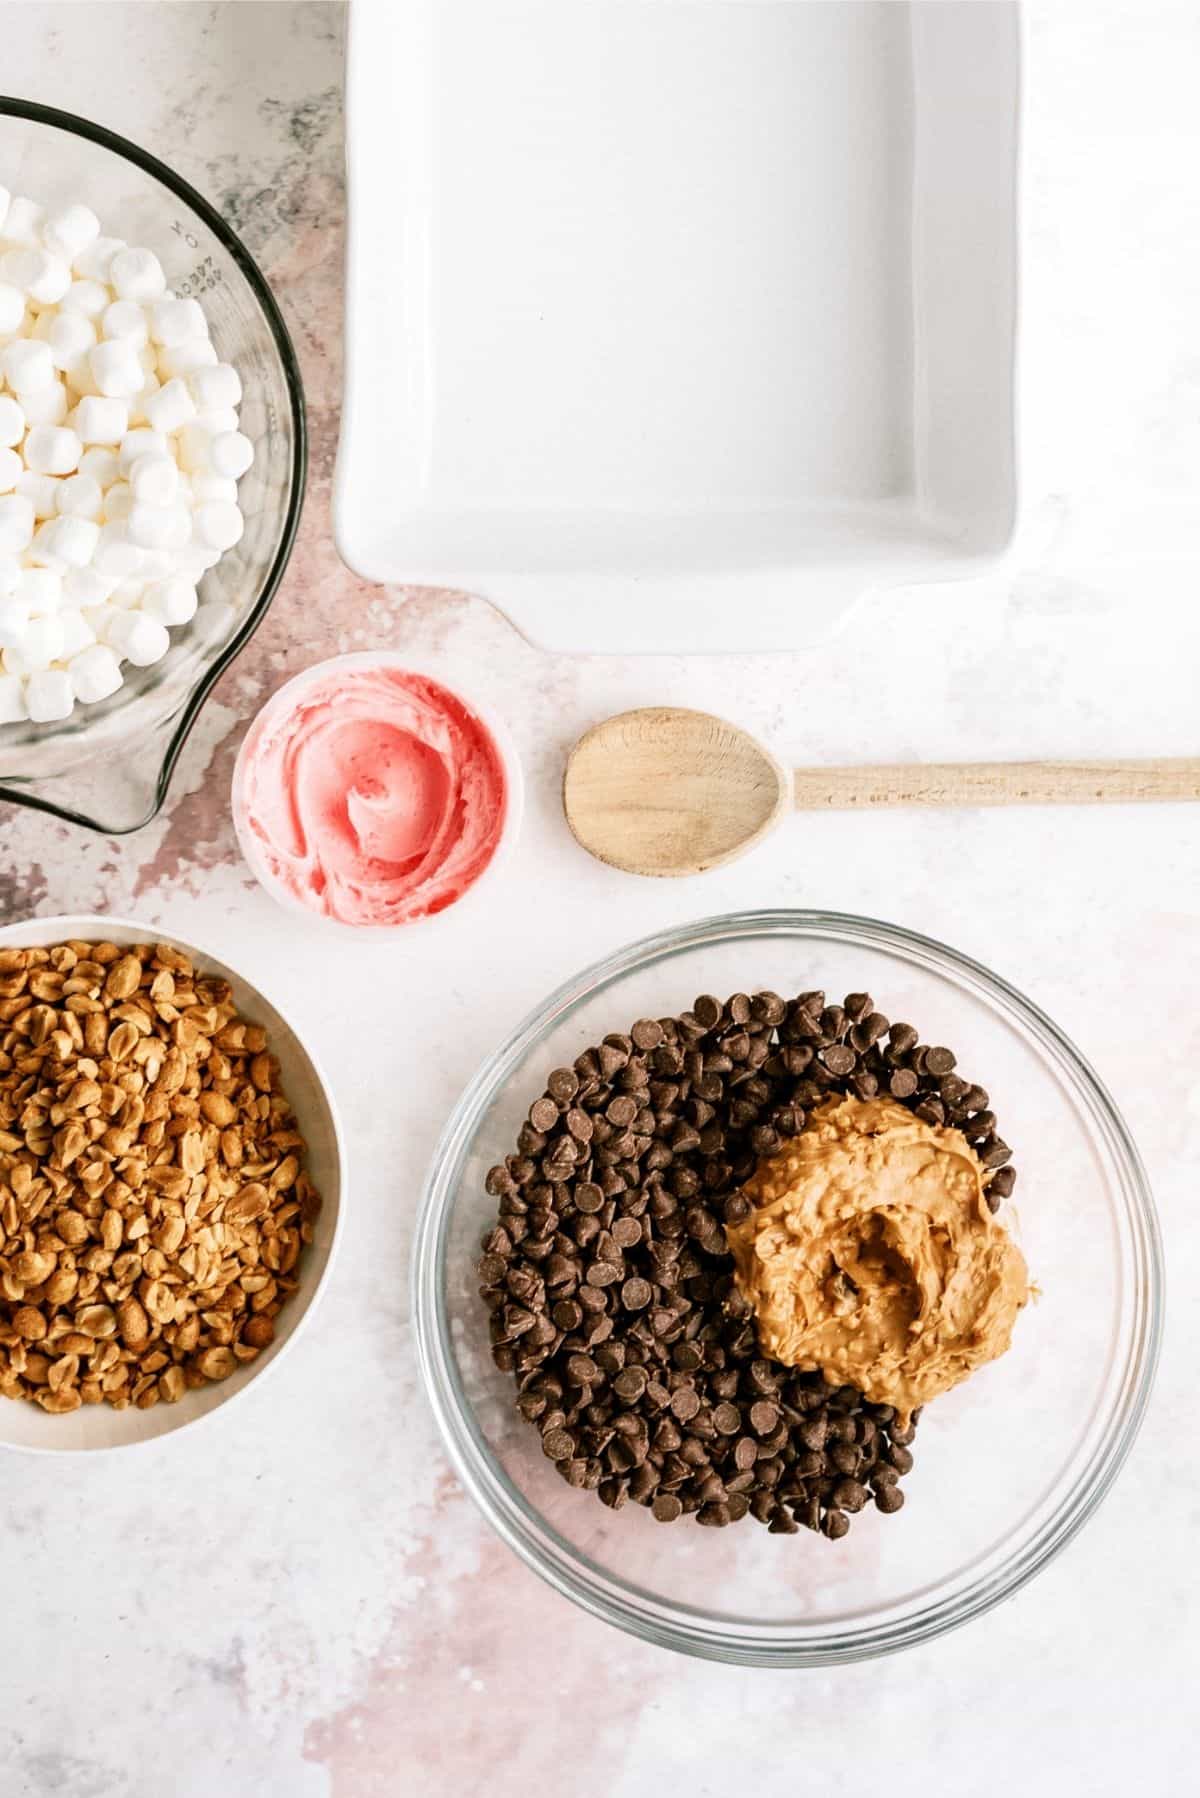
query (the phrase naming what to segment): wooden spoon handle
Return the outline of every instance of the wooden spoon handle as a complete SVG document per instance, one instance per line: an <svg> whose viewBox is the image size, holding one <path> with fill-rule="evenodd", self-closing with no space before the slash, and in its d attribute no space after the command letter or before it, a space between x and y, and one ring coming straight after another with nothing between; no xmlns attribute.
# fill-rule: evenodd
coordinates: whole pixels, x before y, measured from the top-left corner
<svg viewBox="0 0 1200 1798"><path fill-rule="evenodd" d="M1137 761L1047 762L797 768L793 775L793 802L798 810L903 807L964 807L1043 804L1131 803L1200 799L1200 759L1182 758Z"/></svg>

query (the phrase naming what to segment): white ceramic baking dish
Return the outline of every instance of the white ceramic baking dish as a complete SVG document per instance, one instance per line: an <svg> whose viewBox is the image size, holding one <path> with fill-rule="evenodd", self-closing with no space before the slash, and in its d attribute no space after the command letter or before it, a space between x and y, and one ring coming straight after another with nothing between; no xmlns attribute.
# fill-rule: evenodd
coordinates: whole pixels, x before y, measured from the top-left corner
<svg viewBox="0 0 1200 1798"><path fill-rule="evenodd" d="M487 596L535 641L561 650L676 651L798 647L866 587L963 574L1007 545L1015 514L1013 395L1018 16L1003 0L353 0L348 67L349 241L346 404L337 478L336 533L345 560L370 579L460 587Z"/></svg>

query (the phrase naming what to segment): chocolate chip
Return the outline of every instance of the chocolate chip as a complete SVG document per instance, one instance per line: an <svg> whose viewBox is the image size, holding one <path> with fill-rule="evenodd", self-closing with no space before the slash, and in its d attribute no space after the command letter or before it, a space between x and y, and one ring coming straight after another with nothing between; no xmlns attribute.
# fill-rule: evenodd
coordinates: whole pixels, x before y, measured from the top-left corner
<svg viewBox="0 0 1200 1798"><path fill-rule="evenodd" d="M682 1387L672 1395L670 1401L670 1408L677 1419L685 1423L695 1419L701 1407L701 1399L692 1387Z"/></svg>
<svg viewBox="0 0 1200 1798"><path fill-rule="evenodd" d="M652 1507L652 1514L659 1522L670 1522L679 1518L683 1513L683 1504L675 1494L661 1492L655 1497Z"/></svg>
<svg viewBox="0 0 1200 1798"><path fill-rule="evenodd" d="M557 1124L559 1116L558 1107L552 1098L544 1097L534 1102L529 1111L529 1122L537 1132L548 1133Z"/></svg>
<svg viewBox="0 0 1200 1798"><path fill-rule="evenodd" d="M890 1075L888 1085L891 1096L898 1100L903 1101L916 1093L919 1085L918 1077L912 1070L905 1068L898 1068Z"/></svg>
<svg viewBox="0 0 1200 1798"><path fill-rule="evenodd" d="M588 1285L597 1288L604 1288L614 1284L622 1279L623 1269L619 1263L598 1258L588 1268L585 1278Z"/></svg>
<svg viewBox="0 0 1200 1798"><path fill-rule="evenodd" d="M638 1277L634 1277L625 1281L621 1290L621 1299L626 1310L637 1311L644 1309L650 1303L653 1296L653 1289L647 1281Z"/></svg>
<svg viewBox="0 0 1200 1798"><path fill-rule="evenodd" d="M779 1410L774 1404L760 1400L751 1406L749 1416L750 1426L758 1436L768 1436L775 1429L779 1419Z"/></svg>
<svg viewBox="0 0 1200 1798"><path fill-rule="evenodd" d="M925 1058L925 1068L931 1074L937 1076L949 1075L956 1065L956 1056L946 1047L932 1047L927 1052Z"/></svg>
<svg viewBox="0 0 1200 1798"><path fill-rule="evenodd" d="M819 1059L830 1072L840 1078L850 1075L857 1063L856 1052L847 1045L839 1045L835 1044L820 1051Z"/></svg>

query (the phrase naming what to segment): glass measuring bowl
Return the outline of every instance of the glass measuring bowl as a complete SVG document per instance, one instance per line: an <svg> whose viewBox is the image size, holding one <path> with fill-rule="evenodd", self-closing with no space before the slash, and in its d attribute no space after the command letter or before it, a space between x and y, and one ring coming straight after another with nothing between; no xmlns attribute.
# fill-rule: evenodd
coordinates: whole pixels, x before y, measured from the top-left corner
<svg viewBox="0 0 1200 1798"><path fill-rule="evenodd" d="M1136 1148L1110 1095L1063 1031L1003 979L950 947L893 924L828 911L775 911L708 918L626 946L565 983L516 1029L476 1074L447 1123L426 1183L413 1252L414 1331L425 1384L444 1441L465 1489L506 1544L552 1587L591 1613L653 1643L705 1658L772 1667L818 1666L863 1659L934 1639L1014 1594L1062 1549L1095 1511L1128 1454L1149 1401L1162 1329L1164 1269L1154 1202ZM493 1366L477 1270L481 1238L497 1218L485 1171L506 1154L550 1071L635 1018L677 1013L698 994L753 990L869 992L887 1016L910 1019L927 1041L954 1045L964 1069L985 1082L1021 1166L1015 1203L1005 1209L1043 1296L1021 1314L1008 1354L926 1408L900 1514L889 1519L868 1507L843 1541L770 1535L749 1519L723 1531L660 1523L635 1504L614 1512L561 1480L514 1402L513 1380Z"/></svg>
<svg viewBox="0 0 1200 1798"><path fill-rule="evenodd" d="M249 640L267 610L289 560L301 512L306 470L305 412L299 367L284 321L260 271L236 235L201 195L156 157L102 127L63 111L0 95L0 181L49 208L80 200L97 212L103 232L155 250L176 293L202 301L218 356L238 369L245 390L239 426L254 444L255 463L238 488L246 523L243 538L199 583L200 608L188 628L173 633L169 654L150 668L124 667L124 686L102 703L79 707L61 723L0 725L0 798L48 812L105 833L126 833L147 823L162 805L176 760L203 703L218 677Z"/></svg>

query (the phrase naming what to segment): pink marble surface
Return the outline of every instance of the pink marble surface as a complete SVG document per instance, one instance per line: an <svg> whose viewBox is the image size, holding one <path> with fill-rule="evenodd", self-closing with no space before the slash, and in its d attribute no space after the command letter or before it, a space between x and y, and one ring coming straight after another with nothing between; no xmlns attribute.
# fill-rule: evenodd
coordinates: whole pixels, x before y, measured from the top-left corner
<svg viewBox="0 0 1200 1798"><path fill-rule="evenodd" d="M563 751L587 723L629 704L680 701L728 713L798 760L1194 751L1197 654L1195 516L1177 522L1183 477L1200 455L1193 309L1157 307L1153 358L1115 316L1067 287L1064 265L1111 253L1111 203L1082 206L1080 167L1107 152L1118 112L1131 176L1115 189L1140 290L1193 288L1200 257L1179 219L1194 202L1195 110L1172 33L1196 50L1187 7L1106 5L1104 26L1088 27L1089 80L1052 8L1035 9L1034 31L1058 82L1028 95L1040 146L1027 171L1043 254L1029 281L1055 323L1027 327L1047 393L1037 453L1051 475L1035 548L988 582L872 600L850 633L801 657L709 661L544 658L478 599L365 587L339 564L329 532L340 362L342 8L323 4L21 3L0 5L5 87L92 113L171 158L224 209L260 258L286 312L304 367L313 437L312 477L299 548L272 613L202 713L161 818L132 839L104 840L27 813L0 811L0 917L108 908L172 928L243 964L316 1040L333 1075L353 1148L346 1248L320 1317L273 1383L205 1432L82 1465L0 1456L1 1794L73 1798L435 1798L555 1787L632 1798L660 1790L919 1794L1124 1794L1132 1780L1182 1792L1192 1743L1198 1597L1191 1557L1200 1470L1188 1428L1200 1334L1194 1175L1200 1128L1194 1096L1200 835L1187 808L805 819L750 857L695 884L637 883L590 863L568 838L556 801ZM408 1252L419 1183L445 1113L482 1055L551 986L616 943L680 919L740 906L796 903L866 911L945 937L1029 990L1076 1038L1120 1097L1160 1193L1177 1297L1157 1401L1115 1494L1074 1546L1018 1598L951 1639L889 1662L793 1677L691 1664L621 1637L553 1596L496 1543L446 1468L418 1385L408 1317ZM279 913L238 859L227 803L231 765L249 718L282 680L326 654L384 644L447 679L470 677L512 725L530 800L518 854L487 917L382 944L334 940ZM1104 450L1088 374L1107 361L1122 397L1122 429ZM1073 441L1052 385L1062 369L1083 412ZM1177 205L1144 204L1175 175Z"/></svg>

